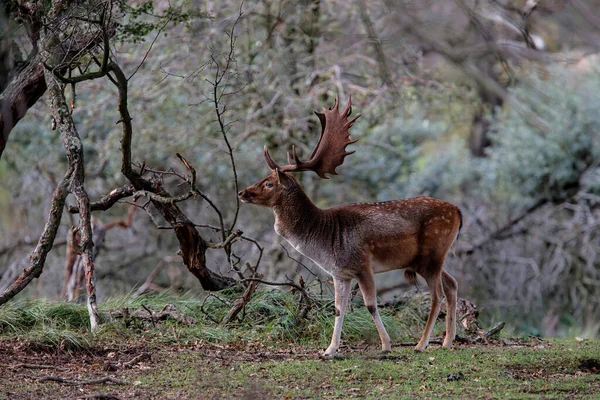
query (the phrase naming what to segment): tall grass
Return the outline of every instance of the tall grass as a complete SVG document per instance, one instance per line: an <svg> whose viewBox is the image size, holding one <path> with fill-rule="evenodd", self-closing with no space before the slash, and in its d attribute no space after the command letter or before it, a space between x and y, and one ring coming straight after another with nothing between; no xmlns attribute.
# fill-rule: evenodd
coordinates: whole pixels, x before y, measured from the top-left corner
<svg viewBox="0 0 600 400"><path fill-rule="evenodd" d="M84 305L42 300L30 300L13 302L0 307L0 338L19 337L33 344L50 348L73 349L87 349L105 342L131 338L160 342L181 342L203 340L213 342L231 342L241 340L283 341L292 343L325 346L329 341L334 323L334 307L332 298L311 297L311 308L306 319L298 319L301 304L299 295L283 290L258 290L234 323L224 326L218 323L229 310L232 302L241 294L231 291L226 291L201 297L190 295L159 294L134 297L126 296L109 300L100 307L103 323L100 329L92 334L89 330L88 311ZM419 336L423 325L423 316L416 301L391 308L381 308L382 319L393 341ZM358 298L353 301L344 321L343 338L348 341L376 343L379 339L371 316ZM116 318L113 311L125 309L158 312L167 305L171 305L182 315L193 319L195 323L187 324L174 320L154 321L132 318L127 322L122 318Z"/></svg>

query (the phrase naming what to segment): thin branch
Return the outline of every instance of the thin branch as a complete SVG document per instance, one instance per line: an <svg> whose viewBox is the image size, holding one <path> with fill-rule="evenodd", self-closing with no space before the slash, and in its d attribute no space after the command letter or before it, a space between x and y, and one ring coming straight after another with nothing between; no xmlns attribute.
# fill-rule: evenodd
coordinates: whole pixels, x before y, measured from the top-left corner
<svg viewBox="0 0 600 400"><path fill-rule="evenodd" d="M288 258L302 266L304 268L312 275L318 279L318 275L315 273L304 264L298 260L294 258L290 255L288 250L284 245L280 243L280 245L284 250Z"/></svg>
<svg viewBox="0 0 600 400"><path fill-rule="evenodd" d="M240 230L236 230L238 231L233 232L227 237L225 241L218 243L208 243L208 247L216 249L228 247L233 242L237 239L241 237L243 232Z"/></svg>
<svg viewBox="0 0 600 400"><path fill-rule="evenodd" d="M90 204L90 211L105 211L109 209L120 200L127 197L133 196L135 192L135 188L130 183L119 188L114 189L108 194L104 196L99 200ZM74 214L79 213L79 208L76 206L68 206L68 212Z"/></svg>
<svg viewBox="0 0 600 400"><path fill-rule="evenodd" d="M163 25L158 31L149 48L145 54L142 60L131 75L127 79L127 81L131 80L135 74L136 74L147 58L155 43L162 32L166 27L171 20L173 16L171 15L170 15L166 22Z"/></svg>
<svg viewBox="0 0 600 400"><path fill-rule="evenodd" d="M135 365L142 362L147 360L151 360L151 353L147 352L143 352L127 362L121 363L115 363L105 362L104 367L103 365L103 370L108 371L116 371L122 368L131 368Z"/></svg>
<svg viewBox="0 0 600 400"><path fill-rule="evenodd" d="M68 84L74 84L103 77L109 72L108 65L110 52L109 39L109 34L105 28L102 32L104 49L102 63L101 61L100 70L84 74L79 75L75 77L70 76L67 78L62 75L58 66L51 66L43 62L44 67L53 73L56 78L63 83ZM69 76L71 70L69 68Z"/></svg>
<svg viewBox="0 0 600 400"><path fill-rule="evenodd" d="M263 255L264 249L257 240L242 235L239 239L253 243L258 250L259 252L259 256L255 265L256 268L259 265ZM216 226L208 224L194 224L195 227L206 228L219 232L223 229ZM169 227L168 227L164 227L161 229L173 229Z"/></svg>
<svg viewBox="0 0 600 400"><path fill-rule="evenodd" d="M236 166L233 154L233 149L228 139L226 126L230 124L224 124L224 114L227 108L223 107L221 110L220 103L221 99L225 92L224 88L219 95L219 86L223 79L229 71L234 58L235 42L235 27L241 19L243 15L242 6L243 8L243 1L240 5L239 14L232 26L230 33L225 32L229 37L229 51L225 58L226 62L222 70L218 61L211 55L212 62L216 68L214 82L206 81L213 85L212 100L214 107L221 134L227 147L233 174L233 178L235 191L236 207L233 220L227 232L222 231L223 241L227 233L228 235L235 227L239 213L240 204L240 200L237 194L239 191L239 186Z"/></svg>
<svg viewBox="0 0 600 400"><path fill-rule="evenodd" d="M37 381L41 383L51 381L65 384L75 386L90 385L106 383L112 383L120 385L127 385L128 383L119 379L109 376L97 379L87 380L68 380L64 378L60 377L50 376L44 376Z"/></svg>
<svg viewBox="0 0 600 400"><path fill-rule="evenodd" d="M514 226L518 224L524 219L529 216L538 209L549 202L547 199L540 199L536 202L517 217L509 221L500 228L495 231L479 242L473 245L466 249L462 250L457 249L455 253L459 255L463 253L469 255L473 253L479 249L485 246L492 241L500 239L505 238L506 233L510 231Z"/></svg>

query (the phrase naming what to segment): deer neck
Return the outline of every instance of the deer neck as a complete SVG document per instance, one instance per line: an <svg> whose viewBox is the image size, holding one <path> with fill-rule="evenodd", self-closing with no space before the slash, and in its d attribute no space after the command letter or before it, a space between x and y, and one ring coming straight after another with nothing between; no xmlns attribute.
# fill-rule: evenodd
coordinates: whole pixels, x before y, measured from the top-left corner
<svg viewBox="0 0 600 400"><path fill-rule="evenodd" d="M287 193L285 197L282 199L281 203L273 207L273 211L275 216L275 229L278 234L287 239L304 236L320 222L322 218L322 210L315 206L305 193L299 187Z"/></svg>

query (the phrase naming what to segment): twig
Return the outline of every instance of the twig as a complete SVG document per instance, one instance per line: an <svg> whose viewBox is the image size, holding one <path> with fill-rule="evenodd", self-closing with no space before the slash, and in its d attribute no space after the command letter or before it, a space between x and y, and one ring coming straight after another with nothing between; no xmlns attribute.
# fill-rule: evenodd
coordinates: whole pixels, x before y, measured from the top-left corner
<svg viewBox="0 0 600 400"><path fill-rule="evenodd" d="M290 255L288 250L284 245L280 243L280 245L284 250L288 258L292 260L297 263L310 273L317 281L319 283L320 291L321 296L323 293L323 283L319 276L309 268L303 263L298 260L294 258Z"/></svg>
<svg viewBox="0 0 600 400"><path fill-rule="evenodd" d="M151 353L147 352L142 352L141 354L135 357L129 361L123 364L124 367L129 368L136 364L146 360L151 360Z"/></svg>
<svg viewBox="0 0 600 400"><path fill-rule="evenodd" d="M110 400L120 400L120 398L115 395L107 393L95 393L97 394L93 394L82 397L79 397L79 399L91 399Z"/></svg>
<svg viewBox="0 0 600 400"><path fill-rule="evenodd" d="M144 283L140 286L136 292L137 297L151 288L156 290L156 286L153 287L153 282L156 277L164 267L168 263L174 261L174 257L164 257L146 279Z"/></svg>
<svg viewBox="0 0 600 400"><path fill-rule="evenodd" d="M15 369L23 368L26 369L43 369L64 370L63 368L59 368L53 365L43 365L31 364L19 363L21 364L11 365L3 365L3 366L14 370Z"/></svg>
<svg viewBox="0 0 600 400"><path fill-rule="evenodd" d="M211 293L209 293L204 299L201 304L200 307L200 311L206 315L211 321L217 324L221 323L215 318L207 311L203 308L208 298L213 297L230 307L231 307L231 304L221 299L217 296Z"/></svg>
<svg viewBox="0 0 600 400"><path fill-rule="evenodd" d="M172 19L172 15L171 14L165 23L164 23L162 27L160 27L155 37L149 47L142 60L133 72L127 79L127 81L131 80L135 74L136 74L147 58L155 43L162 32L166 27L171 20Z"/></svg>
<svg viewBox="0 0 600 400"><path fill-rule="evenodd" d="M90 211L105 211L109 209L116 203L121 199L132 196L135 192L135 188L130 183L121 187L117 188L113 190L108 194L104 196L99 200L90 204ZM69 206L68 211L73 214L79 213L79 208L76 206Z"/></svg>
<svg viewBox="0 0 600 400"><path fill-rule="evenodd" d="M241 230L237 230L229 235L225 240L225 241L218 243L207 243L208 248L213 248L217 249L220 248L224 248L228 246L238 238L241 237L243 232Z"/></svg>
<svg viewBox="0 0 600 400"><path fill-rule="evenodd" d="M235 301L233 306L228 313L223 319L221 323L223 324L227 324L231 322L247 304L250 300L257 287L260 282L254 279L246 288L242 296ZM263 278L261 274L256 275L257 279Z"/></svg>
<svg viewBox="0 0 600 400"><path fill-rule="evenodd" d="M484 337L487 338L488 338L498 333L504 328L506 322L502 321L501 322L497 324L493 327L484 333Z"/></svg>
<svg viewBox="0 0 600 400"><path fill-rule="evenodd" d="M397 346L408 347L413 347L417 345L419 343L415 342L401 342L399 343L398 343L393 344ZM431 339L429 342L429 344L436 344L440 345L442 344L442 340L440 339Z"/></svg>
<svg viewBox="0 0 600 400"><path fill-rule="evenodd" d="M113 377L107 376L102 378L89 380L68 380L64 378L60 377L50 376L44 376L37 381L41 383L44 382L52 381L69 385L75 386L90 385L96 384L109 383L108 382L120 385L127 385L128 383L119 379Z"/></svg>
<svg viewBox="0 0 600 400"><path fill-rule="evenodd" d="M240 200L237 194L239 191L239 186L236 166L232 148L227 135L227 125L224 121L224 114L226 111L226 106L221 109L220 104L221 99L225 94L226 89L224 87L219 95L219 86L229 72L233 60L234 62L234 53L236 37L235 36L235 27L241 19L243 14L242 8L243 6L243 1L241 2L238 16L233 23L229 35L229 51L225 59L225 65L221 68L219 62L211 55L212 62L216 65L215 78L213 82L206 80L213 86L212 97L212 102L214 103L215 111L221 134L227 147L227 153L230 159L233 175L233 179L235 190L236 207L233 220L227 232L230 233L235 227L239 213L240 204ZM226 233L223 230L223 241ZM227 252L229 257L229 250Z"/></svg>
<svg viewBox="0 0 600 400"><path fill-rule="evenodd" d="M246 236L242 235L239 239L253 243L258 250L259 252L259 256L255 266L257 267L260 263L264 250L264 249L259 243L256 239L250 238ZM216 226L208 224L194 224L195 227L206 228L211 229L215 231L222 231L222 229ZM170 227L164 227L161 229L173 229Z"/></svg>
<svg viewBox="0 0 600 400"><path fill-rule="evenodd" d="M129 361L121 364L110 363L108 362L103 365L103 370L108 371L115 371L121 368L130 368L135 365L143 361L147 360L151 360L151 353L147 352L143 352Z"/></svg>
<svg viewBox="0 0 600 400"><path fill-rule="evenodd" d="M150 317L150 319L154 327L156 328L156 321L155 323L153 312L145 306L146 305L142 303L141 306L149 313Z"/></svg>

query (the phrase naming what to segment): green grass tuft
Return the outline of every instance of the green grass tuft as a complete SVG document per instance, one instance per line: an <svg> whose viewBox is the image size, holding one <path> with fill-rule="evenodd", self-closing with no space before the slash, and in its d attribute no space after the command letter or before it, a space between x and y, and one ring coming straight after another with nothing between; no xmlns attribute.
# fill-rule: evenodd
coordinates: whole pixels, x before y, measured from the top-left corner
<svg viewBox="0 0 600 400"><path fill-rule="evenodd" d="M128 296L111 299L100 306L102 325L96 332L90 334L88 314L85 305L41 300L33 300L12 302L0 308L0 337L19 337L44 346L77 349L84 349L104 340L112 340L117 337L125 339L135 337L157 342L179 342L203 340L213 342L229 342L260 339L275 342L285 341L291 343L323 347L328 344L332 333L334 320L334 307L332 298L313 296L311 300L311 308L307 318L299 320L298 316L303 304L299 295L287 290L258 290L237 320L225 327L218 323L229 311L233 302L240 296L240 292L226 291L199 297L190 294L178 295L173 293L151 294L136 297ZM420 299L390 308L381 308L382 319L393 341L416 339L420 334L424 324L424 316ZM378 344L379 338L371 316L363 305L360 296L356 296L346 314L342 338L351 343L365 342ZM143 319L132 317L128 321L114 316L114 312L128 308L131 313L148 317L147 309L157 314L168 305L174 307L178 314L196 320L195 324L185 324L180 321L167 319L152 323L147 317Z"/></svg>

